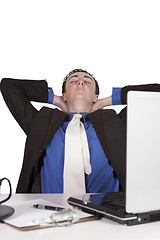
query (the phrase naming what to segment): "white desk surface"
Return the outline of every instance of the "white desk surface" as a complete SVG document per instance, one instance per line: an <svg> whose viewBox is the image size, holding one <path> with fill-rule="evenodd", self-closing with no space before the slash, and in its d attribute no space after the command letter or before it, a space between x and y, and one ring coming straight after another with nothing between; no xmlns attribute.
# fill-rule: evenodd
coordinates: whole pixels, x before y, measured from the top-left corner
<svg viewBox="0 0 160 240"><path fill-rule="evenodd" d="M115 239L121 240L130 239L130 240L134 239L138 240L139 239L146 239L144 240L150 239L154 240L155 239L160 239L160 221L152 223L133 226L124 226L106 219L102 219L100 220L96 220L88 222L74 224L69 226L63 227L57 227L42 229L27 231L21 231L0 222L0 239L5 240L15 239L16 240L40 239L51 240L55 239L62 240L60 239L79 240L84 240L89 239L94 240L94 239L98 240ZM14 194L9 201L4 204L9 205L15 202L22 201L32 200L37 199L44 199L62 205L67 205L65 196L61 194ZM2 194L1 198L4 196Z"/></svg>

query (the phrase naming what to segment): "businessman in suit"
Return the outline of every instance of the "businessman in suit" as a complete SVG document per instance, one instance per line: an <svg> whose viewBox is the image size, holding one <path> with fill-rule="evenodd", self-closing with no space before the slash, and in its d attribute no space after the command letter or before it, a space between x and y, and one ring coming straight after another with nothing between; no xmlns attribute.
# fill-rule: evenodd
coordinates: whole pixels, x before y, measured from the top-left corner
<svg viewBox="0 0 160 240"><path fill-rule="evenodd" d="M1 91L5 101L12 114L26 134L27 135L23 163L17 187L17 193L64 193L64 182L63 178L64 166L65 133L68 125L75 113L80 113L83 124L86 132L88 143L90 156L91 172L87 175L84 171L85 181L85 186L86 192L109 192L125 190L126 134L126 107L118 115L113 109L104 109L104 107L116 104L127 104L127 92L130 90L155 91L160 91L160 85L154 84L135 86L127 86L123 88L114 88L111 96L99 100L99 88L98 83L93 75L82 69L75 69L66 76L63 83L61 96L57 96L44 80L24 80L4 78L1 82ZM53 104L59 108L42 107L39 111L31 104L31 101Z"/></svg>

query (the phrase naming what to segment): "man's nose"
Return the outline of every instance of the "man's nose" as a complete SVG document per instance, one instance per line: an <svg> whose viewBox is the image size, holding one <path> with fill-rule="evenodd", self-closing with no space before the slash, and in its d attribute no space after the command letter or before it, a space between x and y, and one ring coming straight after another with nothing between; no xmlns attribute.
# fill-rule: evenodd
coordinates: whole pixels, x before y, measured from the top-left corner
<svg viewBox="0 0 160 240"><path fill-rule="evenodd" d="M81 79L79 79L77 83L79 85L84 85L84 81Z"/></svg>

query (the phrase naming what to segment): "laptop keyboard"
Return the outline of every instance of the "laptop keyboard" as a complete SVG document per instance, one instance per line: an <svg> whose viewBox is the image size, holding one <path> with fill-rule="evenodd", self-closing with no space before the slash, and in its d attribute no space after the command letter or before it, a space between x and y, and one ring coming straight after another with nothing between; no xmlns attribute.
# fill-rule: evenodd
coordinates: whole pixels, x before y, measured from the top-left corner
<svg viewBox="0 0 160 240"><path fill-rule="evenodd" d="M114 193L109 193L105 194L102 200L101 206L104 206L104 208L110 208L120 212L125 212L125 193L123 192L112 192Z"/></svg>

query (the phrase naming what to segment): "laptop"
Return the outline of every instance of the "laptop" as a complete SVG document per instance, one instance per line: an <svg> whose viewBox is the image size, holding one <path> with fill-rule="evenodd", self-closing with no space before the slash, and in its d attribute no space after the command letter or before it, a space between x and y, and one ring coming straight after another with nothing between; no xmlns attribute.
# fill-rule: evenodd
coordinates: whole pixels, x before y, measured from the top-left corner
<svg viewBox="0 0 160 240"><path fill-rule="evenodd" d="M127 150L126 159L126 192L121 192L89 194L89 193L82 196L73 196L68 199L68 203L73 206L81 209L86 212L115 221L121 224L130 225L128 226L156 221L160 221L160 93L156 92L129 91L127 97L127 141L126 152Z"/></svg>

